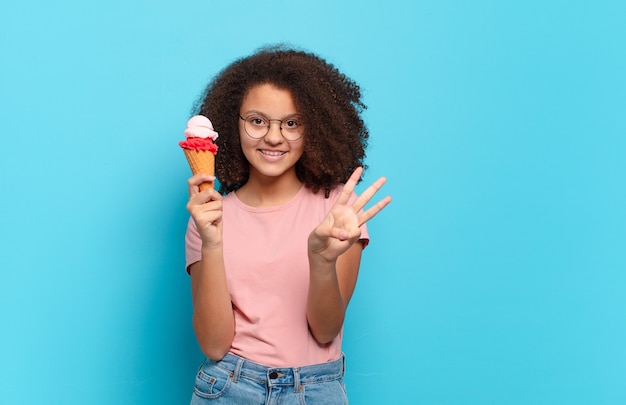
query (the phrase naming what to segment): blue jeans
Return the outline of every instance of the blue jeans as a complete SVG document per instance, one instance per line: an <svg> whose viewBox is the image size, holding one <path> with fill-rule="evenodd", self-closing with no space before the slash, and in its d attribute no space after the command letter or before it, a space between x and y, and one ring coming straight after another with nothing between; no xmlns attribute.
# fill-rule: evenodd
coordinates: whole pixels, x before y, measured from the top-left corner
<svg viewBox="0 0 626 405"><path fill-rule="evenodd" d="M332 362L295 368L279 368L267 367L228 353L222 360L217 362L207 359L200 368L196 376L194 390L190 405L215 404L257 405L289 405L294 404L303 405L307 404L344 405L348 403L343 377L345 370L345 357Z"/></svg>

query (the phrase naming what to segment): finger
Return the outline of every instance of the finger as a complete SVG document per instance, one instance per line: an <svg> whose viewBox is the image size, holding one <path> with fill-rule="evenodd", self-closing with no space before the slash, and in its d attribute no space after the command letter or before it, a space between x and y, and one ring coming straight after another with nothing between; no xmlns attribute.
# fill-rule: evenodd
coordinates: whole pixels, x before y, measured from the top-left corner
<svg viewBox="0 0 626 405"><path fill-rule="evenodd" d="M206 209L205 206L196 206L190 213L195 222L198 229L203 229L207 226L211 226L216 225L221 221L222 215L222 209ZM213 203L209 203L208 205Z"/></svg>
<svg viewBox="0 0 626 405"><path fill-rule="evenodd" d="M189 203L190 208L190 212L193 212L195 214L202 214L213 211L221 211L222 207L222 202L219 200L211 200L201 204L195 204Z"/></svg>
<svg viewBox="0 0 626 405"><path fill-rule="evenodd" d="M199 188L200 184L207 182L213 182L216 178L215 176L207 174L196 174L188 179L188 186L189 196L199 193Z"/></svg>
<svg viewBox="0 0 626 405"><path fill-rule="evenodd" d="M355 242L360 237L361 233L361 229L357 227L351 230L348 230L340 228L331 228L329 233L331 237L337 239L341 241L349 240Z"/></svg>
<svg viewBox="0 0 626 405"><path fill-rule="evenodd" d="M204 217L205 220L207 224L215 224L221 220L222 216L222 212L220 211L212 211L212 212Z"/></svg>
<svg viewBox="0 0 626 405"><path fill-rule="evenodd" d="M220 205L221 205L222 196L214 189L210 188L203 191L192 194L189 199L187 206L190 211L190 207L199 206L203 205L209 202L215 201L219 201Z"/></svg>
<svg viewBox="0 0 626 405"><path fill-rule="evenodd" d="M382 187L386 182L386 177L381 177L371 185L354 201L351 207L355 213L356 213L363 209L365 206L371 199Z"/></svg>
<svg viewBox="0 0 626 405"><path fill-rule="evenodd" d="M388 196L378 202L367 210L358 215L358 222L360 226L371 219L381 211L391 202L392 198Z"/></svg>
<svg viewBox="0 0 626 405"><path fill-rule="evenodd" d="M336 204L343 204L343 205L347 204L361 176L363 169L362 167L357 167L353 172L350 177L345 183L341 193L337 200Z"/></svg>
<svg viewBox="0 0 626 405"><path fill-rule="evenodd" d="M201 217L195 218L194 216L194 220L195 220L198 227L202 227L202 224L207 224L209 225L217 223L222 217L222 211L209 211L211 212L203 213Z"/></svg>

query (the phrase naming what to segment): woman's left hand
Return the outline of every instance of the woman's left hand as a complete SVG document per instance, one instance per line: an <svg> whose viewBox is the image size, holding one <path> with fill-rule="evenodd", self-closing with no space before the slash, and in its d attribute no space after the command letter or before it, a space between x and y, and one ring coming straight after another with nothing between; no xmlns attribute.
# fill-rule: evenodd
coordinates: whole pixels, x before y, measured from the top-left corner
<svg viewBox="0 0 626 405"><path fill-rule="evenodd" d="M387 180L382 176L371 185L349 206L348 202L363 171L362 167L358 167L352 174L345 184L339 197L322 222L313 230L308 239L309 255L314 254L330 262L334 261L360 238L361 233L360 226L370 220L391 202L391 197L387 196L365 211L361 212L364 207L384 184Z"/></svg>

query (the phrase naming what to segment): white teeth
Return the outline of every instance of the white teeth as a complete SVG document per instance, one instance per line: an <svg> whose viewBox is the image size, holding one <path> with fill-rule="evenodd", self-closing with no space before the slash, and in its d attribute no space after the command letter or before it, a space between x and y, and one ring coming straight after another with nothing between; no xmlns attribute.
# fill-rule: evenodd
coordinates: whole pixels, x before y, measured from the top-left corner
<svg viewBox="0 0 626 405"><path fill-rule="evenodd" d="M285 153L286 152L276 151L272 151L262 150L261 152L264 154L271 156L279 156Z"/></svg>

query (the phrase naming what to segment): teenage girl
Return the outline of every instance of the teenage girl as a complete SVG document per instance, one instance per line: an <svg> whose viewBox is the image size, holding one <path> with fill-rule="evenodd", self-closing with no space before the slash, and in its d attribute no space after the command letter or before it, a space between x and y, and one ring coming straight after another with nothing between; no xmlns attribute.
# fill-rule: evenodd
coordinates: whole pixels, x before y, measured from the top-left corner
<svg viewBox="0 0 626 405"><path fill-rule="evenodd" d="M392 199L387 196L364 211L365 206L386 181L383 177L377 180L358 197L353 190L361 177L368 132L360 116L364 107L358 85L316 54L282 47L272 47L236 61L218 74L205 91L196 112L210 119L219 135L217 140L216 173L221 188L199 191L200 183L216 179L208 175L195 175L188 180L189 196L187 207L191 215L186 236L186 260L192 283L193 325L199 345L207 358L198 371L191 404L346 404L347 397L343 380L345 361L342 351L342 328L347 307L355 287L362 251L370 240L365 223L382 210Z"/></svg>

